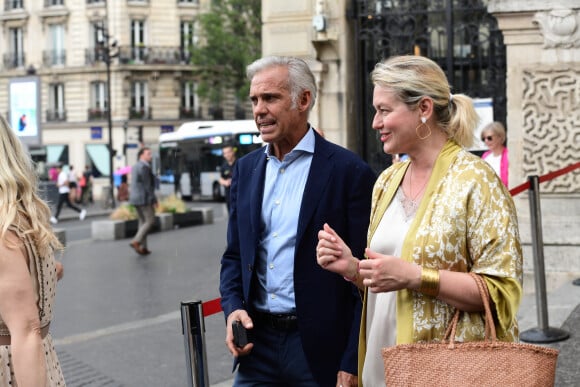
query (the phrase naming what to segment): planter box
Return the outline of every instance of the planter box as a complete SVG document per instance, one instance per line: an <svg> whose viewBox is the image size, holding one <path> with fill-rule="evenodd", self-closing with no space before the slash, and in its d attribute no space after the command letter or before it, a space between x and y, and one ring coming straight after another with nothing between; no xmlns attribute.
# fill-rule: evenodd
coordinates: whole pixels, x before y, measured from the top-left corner
<svg viewBox="0 0 580 387"><path fill-rule="evenodd" d="M186 227L203 224L203 214L198 211L190 211L183 213L173 213L173 226L177 228Z"/></svg>
<svg viewBox="0 0 580 387"><path fill-rule="evenodd" d="M188 227L197 225L213 223L213 212L210 206L209 207L193 208L188 212L175 214L165 213L156 215L155 224L151 232L165 231L175 228ZM131 238L137 233L138 227L138 220L131 220L127 221L117 220L100 220L93 221L91 226L92 238L96 240L113 240Z"/></svg>

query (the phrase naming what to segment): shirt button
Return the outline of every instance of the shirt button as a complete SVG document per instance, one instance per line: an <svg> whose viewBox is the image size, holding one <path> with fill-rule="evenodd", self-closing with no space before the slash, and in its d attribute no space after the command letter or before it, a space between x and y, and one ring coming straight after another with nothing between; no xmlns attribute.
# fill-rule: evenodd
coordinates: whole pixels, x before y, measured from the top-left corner
<svg viewBox="0 0 580 387"><path fill-rule="evenodd" d="M276 297L276 295L275 294L271 294L270 298L271 296L271 299L275 299Z"/></svg>
<svg viewBox="0 0 580 387"><path fill-rule="evenodd" d="M277 231L276 233L275 231L272 235L274 236L272 237L277 237L278 235Z"/></svg>
<svg viewBox="0 0 580 387"><path fill-rule="evenodd" d="M283 174L285 171L285 169L283 168L280 169L280 174Z"/></svg>
<svg viewBox="0 0 580 387"><path fill-rule="evenodd" d="M280 200L276 200L275 203L276 205L280 205Z"/></svg>
<svg viewBox="0 0 580 387"><path fill-rule="evenodd" d="M269 266L270 269L273 269L274 267L273 263L272 265L271 263Z"/></svg>

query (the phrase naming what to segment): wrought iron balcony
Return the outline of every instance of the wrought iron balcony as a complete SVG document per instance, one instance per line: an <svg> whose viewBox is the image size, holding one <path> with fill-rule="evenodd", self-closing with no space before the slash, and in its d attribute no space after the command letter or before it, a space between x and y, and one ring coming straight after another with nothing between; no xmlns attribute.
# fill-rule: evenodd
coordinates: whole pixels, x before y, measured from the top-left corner
<svg viewBox="0 0 580 387"><path fill-rule="evenodd" d="M130 47L119 47L119 62L122 64L180 64L189 63L189 56L182 55L182 50L178 47L152 46L139 45Z"/></svg>
<svg viewBox="0 0 580 387"><path fill-rule="evenodd" d="M9 11L23 8L23 0L5 0L5 5L4 9L5 11Z"/></svg>
<svg viewBox="0 0 580 387"><path fill-rule="evenodd" d="M89 108L88 111L88 120L90 121L103 120L107 119L107 117L108 109L94 108Z"/></svg>
<svg viewBox="0 0 580 387"><path fill-rule="evenodd" d="M181 106L180 109L179 115L180 119L200 119L201 117L201 108L196 109L192 107L187 107Z"/></svg>
<svg viewBox="0 0 580 387"><path fill-rule="evenodd" d="M46 121L49 122L62 121L66 121L67 117L66 111L64 110L47 110L46 113Z"/></svg>
<svg viewBox="0 0 580 387"><path fill-rule="evenodd" d="M49 8L55 6L63 6L64 4L64 0L45 0L44 5L45 8Z"/></svg>
<svg viewBox="0 0 580 387"><path fill-rule="evenodd" d="M43 52L43 64L48 67L61 65L65 65L66 63L66 51L47 50Z"/></svg>
<svg viewBox="0 0 580 387"><path fill-rule="evenodd" d="M152 113L151 115L152 110L151 107L133 107L129 108L129 119L152 119Z"/></svg>
<svg viewBox="0 0 580 387"><path fill-rule="evenodd" d="M3 59L4 68L7 69L12 69L22 67L26 66L25 65L25 57L24 53L12 53L8 52L10 53L5 53Z"/></svg>

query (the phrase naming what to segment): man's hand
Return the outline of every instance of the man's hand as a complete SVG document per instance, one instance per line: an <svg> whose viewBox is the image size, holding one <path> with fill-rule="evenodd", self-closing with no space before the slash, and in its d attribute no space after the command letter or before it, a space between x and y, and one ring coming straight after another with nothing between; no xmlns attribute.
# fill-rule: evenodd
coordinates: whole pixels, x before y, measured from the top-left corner
<svg viewBox="0 0 580 387"><path fill-rule="evenodd" d="M358 377L355 375L348 373L344 371L339 371L337 375L337 382L336 387L357 387L358 385Z"/></svg>
<svg viewBox="0 0 580 387"><path fill-rule="evenodd" d="M251 351L253 347L253 343L249 343L242 348L236 347L233 340L233 336L232 323L235 321L240 321L245 328L249 330L253 328L253 323L250 317L248 316L247 311L240 309L234 311L228 316L226 326L226 339L225 341L226 345L230 351L235 357L248 355Z"/></svg>

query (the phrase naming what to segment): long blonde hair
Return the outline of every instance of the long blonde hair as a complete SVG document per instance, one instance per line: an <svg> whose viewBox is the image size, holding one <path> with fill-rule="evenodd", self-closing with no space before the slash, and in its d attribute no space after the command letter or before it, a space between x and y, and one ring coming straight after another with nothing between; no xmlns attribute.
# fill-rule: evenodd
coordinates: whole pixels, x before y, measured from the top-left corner
<svg viewBox="0 0 580 387"><path fill-rule="evenodd" d="M10 246L6 239L8 230L12 226L30 237L35 246L36 250L41 257L47 257L57 249L63 249L62 245L53 232L49 223L50 213L49 206L38 196L38 179L33 167L31 159L25 151L20 141L4 118L0 115L0 238L11 247L15 248L18 246Z"/></svg>
<svg viewBox="0 0 580 387"><path fill-rule="evenodd" d="M471 98L463 94L451 94L451 89L444 73L437 63L425 57L408 55L406 56L394 56L378 63L370 75L374 86L378 85L392 90L398 98L412 110L416 109L422 98L426 96L432 99L438 126L447 134L448 138L453 139L464 148L473 145L474 131L477 126L479 119Z"/></svg>

